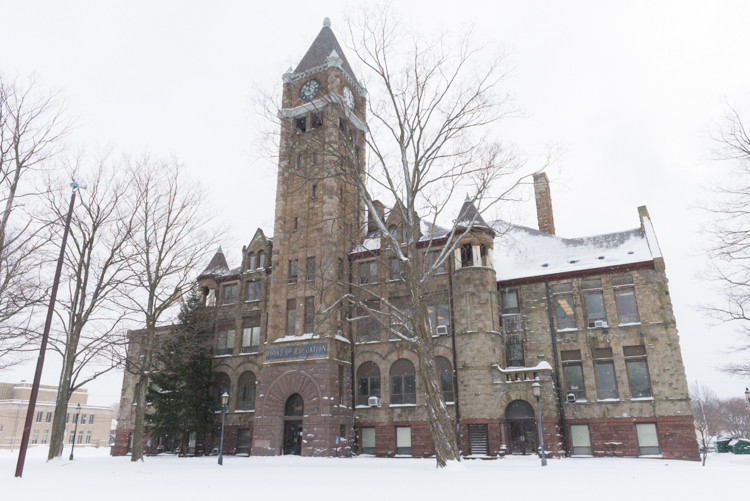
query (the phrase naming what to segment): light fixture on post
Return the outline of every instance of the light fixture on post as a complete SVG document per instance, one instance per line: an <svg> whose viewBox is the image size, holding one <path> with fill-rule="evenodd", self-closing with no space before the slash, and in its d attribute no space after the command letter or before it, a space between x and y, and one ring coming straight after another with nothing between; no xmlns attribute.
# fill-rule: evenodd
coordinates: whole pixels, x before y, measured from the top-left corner
<svg viewBox="0 0 750 501"><path fill-rule="evenodd" d="M223 442L224 434L225 418L228 408L228 404L229 396L227 392L224 392L221 397L222 407L222 425L220 442L220 446L218 462L219 465L223 465Z"/></svg>
<svg viewBox="0 0 750 501"><path fill-rule="evenodd" d="M532 384L532 392L534 397L536 398L538 423L539 439L541 448L542 460L541 462L542 466L546 466L547 463L544 445L542 425L541 418L540 399L541 393L541 386L538 379Z"/></svg>
<svg viewBox="0 0 750 501"><path fill-rule="evenodd" d="M746 388L745 393L746 398L749 404L750 404L750 389Z"/></svg>
<svg viewBox="0 0 750 501"><path fill-rule="evenodd" d="M65 254L66 244L76 196L78 190L87 188L86 183L73 181L70 185L72 192L71 198L64 229L57 266L52 286L47 315L40 346L32 388L29 398L28 408L21 441L15 474L15 477L22 477L35 408L42 374L45 355L56 299Z"/></svg>
<svg viewBox="0 0 750 501"><path fill-rule="evenodd" d="M72 461L74 458L74 450L75 442L77 434L77 427L80 417L81 406L79 402L76 407L76 413L74 417L74 424L75 422L73 438L71 442L71 452L69 458Z"/></svg>

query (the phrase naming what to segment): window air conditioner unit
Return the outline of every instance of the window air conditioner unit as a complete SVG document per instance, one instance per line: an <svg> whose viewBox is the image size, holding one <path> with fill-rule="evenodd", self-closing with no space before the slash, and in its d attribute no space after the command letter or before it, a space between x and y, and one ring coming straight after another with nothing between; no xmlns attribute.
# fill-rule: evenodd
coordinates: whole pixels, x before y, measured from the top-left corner
<svg viewBox="0 0 750 501"><path fill-rule="evenodd" d="M436 331L436 335L439 336L443 336L448 335L448 327L444 325L439 325L441 326L437 326Z"/></svg>
<svg viewBox="0 0 750 501"><path fill-rule="evenodd" d="M568 403L574 403L576 400L576 398L575 394L571 393L569 393L568 395L567 393L566 399Z"/></svg>
<svg viewBox="0 0 750 501"><path fill-rule="evenodd" d="M594 321L594 327L597 328L607 328L608 326L607 322L603 320L598 320Z"/></svg>
<svg viewBox="0 0 750 501"><path fill-rule="evenodd" d="M381 407L381 401L380 397L374 396L372 396L368 398L368 405L371 407Z"/></svg>

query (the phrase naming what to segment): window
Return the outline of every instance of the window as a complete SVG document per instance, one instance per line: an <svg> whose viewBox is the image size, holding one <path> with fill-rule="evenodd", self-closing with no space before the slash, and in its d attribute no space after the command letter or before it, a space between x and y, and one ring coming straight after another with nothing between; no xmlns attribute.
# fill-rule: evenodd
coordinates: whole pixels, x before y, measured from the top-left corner
<svg viewBox="0 0 750 501"><path fill-rule="evenodd" d="M296 299L289 299L287 302L287 315L286 336L295 336L296 318Z"/></svg>
<svg viewBox="0 0 750 501"><path fill-rule="evenodd" d="M217 355L232 355L233 353L235 334L235 330L226 328L219 331L218 336Z"/></svg>
<svg viewBox="0 0 750 501"><path fill-rule="evenodd" d="M298 230L299 226L299 217L295 217L294 220L294 231L296 232Z"/></svg>
<svg viewBox="0 0 750 501"><path fill-rule="evenodd" d="M248 255L248 263L247 268L248 270L252 270L256 269L256 257L254 253L250 252Z"/></svg>
<svg viewBox="0 0 750 501"><path fill-rule="evenodd" d="M260 337L260 324L261 316L255 316L249 318L243 319L243 332L241 353L256 353L259 351Z"/></svg>
<svg viewBox="0 0 750 501"><path fill-rule="evenodd" d="M312 281L315 279L316 267L316 261L315 257L308 257L306 263L307 281Z"/></svg>
<svg viewBox="0 0 750 501"><path fill-rule="evenodd" d="M425 256L425 273L429 271L437 261L440 255L441 251L439 250L435 250L428 252ZM435 272L437 274L444 274L446 271L445 264L444 260L437 268Z"/></svg>
<svg viewBox="0 0 750 501"><path fill-rule="evenodd" d="M94 414L90 414L89 417L89 424L92 425L94 424L94 419L95 415Z"/></svg>
<svg viewBox="0 0 750 501"><path fill-rule="evenodd" d="M237 284L232 284L230 285L225 285L223 288L223 304L225 305L232 304L236 303L237 299Z"/></svg>
<svg viewBox="0 0 750 501"><path fill-rule="evenodd" d="M637 423L636 428L639 450L639 455L661 455L658 439L657 429L655 423Z"/></svg>
<svg viewBox="0 0 750 501"><path fill-rule="evenodd" d="M315 312L314 301L314 297L310 296L305 298L304 303L304 333L313 333Z"/></svg>
<svg viewBox="0 0 750 501"><path fill-rule="evenodd" d="M609 360L600 360L607 358L612 358L612 348L594 348L595 370L597 382L598 396L598 400L613 399L618 399L619 397L616 384L616 380L613 361Z"/></svg>
<svg viewBox="0 0 750 501"><path fill-rule="evenodd" d="M258 269L262 269L265 268L265 252L261 250L258 254Z"/></svg>
<svg viewBox="0 0 750 501"><path fill-rule="evenodd" d="M237 455L248 455L250 451L251 433L251 429L241 429L239 431L238 446L236 452Z"/></svg>
<svg viewBox="0 0 750 501"><path fill-rule="evenodd" d="M396 455L412 455L411 442L411 427L396 427Z"/></svg>
<svg viewBox="0 0 750 501"><path fill-rule="evenodd" d="M584 292L588 328L607 327L606 316L600 279L582 280L582 288Z"/></svg>
<svg viewBox="0 0 750 501"><path fill-rule="evenodd" d="M381 397L380 369L377 364L371 361L368 361L361 364L357 370L357 405L369 405L369 397Z"/></svg>
<svg viewBox="0 0 750 501"><path fill-rule="evenodd" d="M489 267L490 266L490 262L488 248L485 244L481 244L480 247L480 253L481 265L485 267Z"/></svg>
<svg viewBox="0 0 750 501"><path fill-rule="evenodd" d="M43 433L41 441L41 444L46 444L48 440L49 434L49 430L44 430Z"/></svg>
<svg viewBox="0 0 750 501"><path fill-rule="evenodd" d="M75 435L75 430L71 430L69 436L69 444L73 444L74 443ZM132 434L131 436L131 442L132 440Z"/></svg>
<svg viewBox="0 0 750 501"><path fill-rule="evenodd" d="M73 415L73 424L74 424L78 423L79 418L79 414L78 413ZM137 383L136 386L136 390L135 394L138 395L140 386L140 383Z"/></svg>
<svg viewBox="0 0 750 501"><path fill-rule="evenodd" d="M31 442L32 444L36 444L38 443L39 433L39 429L33 431L33 433Z"/></svg>
<svg viewBox="0 0 750 501"><path fill-rule="evenodd" d="M620 325L629 324L640 323L635 294L632 275L625 275L627 276L612 277L611 282L614 289L615 299L618 315Z"/></svg>
<svg viewBox="0 0 750 501"><path fill-rule="evenodd" d="M504 315L519 314L520 312L518 301L518 293L514 289L509 291L501 291L501 298L502 314Z"/></svg>
<svg viewBox="0 0 750 501"><path fill-rule="evenodd" d="M245 371L240 377L238 381L238 396L237 409L246 411L255 410L256 386L256 377L254 373L250 371Z"/></svg>
<svg viewBox="0 0 750 501"><path fill-rule="evenodd" d="M398 227L395 225L390 225L388 228L389 233L394 240L398 243Z"/></svg>
<svg viewBox="0 0 750 501"><path fill-rule="evenodd" d="M390 330L399 332L406 337L414 337L411 319L411 303L409 297L397 297L389 299L392 306L390 309ZM401 339L395 332L391 332L390 336L390 340L397 340Z"/></svg>
<svg viewBox="0 0 750 501"><path fill-rule="evenodd" d="M626 346L622 348L626 359L626 364L629 380L631 394L631 398L651 398L652 394L646 360L646 350L644 345Z"/></svg>
<svg viewBox="0 0 750 501"><path fill-rule="evenodd" d="M306 117L302 116L304 117L299 117L295 119L296 128L298 133L302 133L306 132Z"/></svg>
<svg viewBox="0 0 750 501"><path fill-rule="evenodd" d="M84 431L82 430L80 431L79 432L78 438L77 440L77 444L82 444L83 440Z"/></svg>
<svg viewBox="0 0 750 501"><path fill-rule="evenodd" d="M373 260L368 262L360 263L359 267L360 281L360 285L369 284L373 284L377 283L377 262Z"/></svg>
<svg viewBox="0 0 750 501"><path fill-rule="evenodd" d="M258 301L261 299L262 285L262 281L251 281L246 284L247 289L246 294L246 302Z"/></svg>
<svg viewBox="0 0 750 501"><path fill-rule="evenodd" d="M463 244L460 249L461 261L461 267L470 267L474 265L472 244Z"/></svg>
<svg viewBox="0 0 750 501"><path fill-rule="evenodd" d="M454 403L453 369L451 363L447 358L440 356L436 356L435 359L436 366L439 376L444 399L446 403Z"/></svg>
<svg viewBox="0 0 750 501"><path fill-rule="evenodd" d="M365 301L366 308L359 308L357 316L359 319L357 322L357 342L362 343L380 341L380 324L378 320L378 313L380 310L380 302L376 300Z"/></svg>
<svg viewBox="0 0 750 501"><path fill-rule="evenodd" d="M572 445L572 455L592 455L592 449L590 440L589 425L585 424L581 425L570 425L570 433Z"/></svg>
<svg viewBox="0 0 750 501"><path fill-rule="evenodd" d="M447 328L449 324L449 307L447 303L443 304L427 305L428 316L432 331L433 336L447 334ZM446 327L444 334L442 329L438 332L438 327L442 327Z"/></svg>
<svg viewBox="0 0 750 501"><path fill-rule="evenodd" d="M81 414L81 420L80 424L85 425L86 423L86 419L87 415L85 414Z"/></svg>
<svg viewBox="0 0 750 501"><path fill-rule="evenodd" d="M45 421L46 423L50 423L52 420L53 413L51 412L47 412Z"/></svg>
<svg viewBox="0 0 750 501"><path fill-rule="evenodd" d="M566 351L561 351L561 360L563 364L563 370L566 388L566 394L574 394L577 400L586 400L585 388L584 385L580 350L568 350Z"/></svg>
<svg viewBox="0 0 750 501"><path fill-rule="evenodd" d="M361 435L362 439L361 446L361 454L369 454L373 455L376 454L376 429L373 427L366 427L361 429Z"/></svg>
<svg viewBox="0 0 750 501"><path fill-rule="evenodd" d="M313 165L317 165L318 163L318 153L317 151L313 151L312 156L312 161Z"/></svg>
<svg viewBox="0 0 750 501"><path fill-rule="evenodd" d="M312 187L312 198L315 199L317 194L317 184L313 184Z"/></svg>
<svg viewBox="0 0 750 501"><path fill-rule="evenodd" d="M391 258L391 273L390 280L393 281L402 279L404 276L403 274L400 260L397 258Z"/></svg>
<svg viewBox="0 0 750 501"><path fill-rule="evenodd" d="M312 113L311 116L311 129L314 129L322 126L322 117L320 113ZM314 152L314 155L317 156L317 152Z"/></svg>
<svg viewBox="0 0 750 501"><path fill-rule="evenodd" d="M221 398L224 393L231 394L230 389L230 379L228 375L224 373L216 373L214 379L213 392L213 396L214 404L217 409L220 409L222 405L222 401Z"/></svg>
<svg viewBox="0 0 750 501"><path fill-rule="evenodd" d="M44 413L40 411L39 413L38 411L36 418L36 422L42 422L43 416Z"/></svg>
<svg viewBox="0 0 750 501"><path fill-rule="evenodd" d="M408 359L398 359L391 367L390 373L391 379L391 405L412 404L416 404L416 389L415 370L413 365Z"/></svg>
<svg viewBox="0 0 750 501"><path fill-rule="evenodd" d="M88 430L86 435L86 439L85 443L90 445L92 436L92 431L90 430Z"/></svg>
<svg viewBox="0 0 750 501"><path fill-rule="evenodd" d="M344 369L343 365L338 365L338 379L339 401L339 405L343 405L344 395ZM343 432L340 436L344 434Z"/></svg>
<svg viewBox="0 0 750 501"><path fill-rule="evenodd" d="M572 283L564 283L562 284L556 284L551 286L551 290L555 307L558 330L576 329L576 324L574 310L574 304Z"/></svg>
<svg viewBox="0 0 750 501"><path fill-rule="evenodd" d="M70 413L67 413L66 416L65 422L67 425L70 421Z"/></svg>
<svg viewBox="0 0 750 501"><path fill-rule="evenodd" d="M296 284L298 275L298 260L289 260L289 264L288 283L291 284Z"/></svg>

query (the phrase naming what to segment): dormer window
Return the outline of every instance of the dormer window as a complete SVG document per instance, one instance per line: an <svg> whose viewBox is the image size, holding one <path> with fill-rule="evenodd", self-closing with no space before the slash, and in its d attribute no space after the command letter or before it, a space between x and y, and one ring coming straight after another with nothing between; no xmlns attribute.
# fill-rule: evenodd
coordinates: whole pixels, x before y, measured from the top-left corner
<svg viewBox="0 0 750 501"><path fill-rule="evenodd" d="M256 257L254 253L250 252L248 255L248 262L247 269L250 270L254 270L256 267Z"/></svg>
<svg viewBox="0 0 750 501"><path fill-rule="evenodd" d="M260 251L257 256L258 261L257 268L261 269L265 268L265 253L264 251Z"/></svg>

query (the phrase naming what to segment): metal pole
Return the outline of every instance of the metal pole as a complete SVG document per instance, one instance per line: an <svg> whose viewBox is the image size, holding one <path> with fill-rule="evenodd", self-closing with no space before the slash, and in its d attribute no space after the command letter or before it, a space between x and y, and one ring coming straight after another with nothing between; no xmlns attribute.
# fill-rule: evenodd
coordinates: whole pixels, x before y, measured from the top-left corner
<svg viewBox="0 0 750 501"><path fill-rule="evenodd" d="M222 406L222 426L220 444L220 450L219 454L218 463L219 465L223 465L223 443L224 433L225 417L227 410L227 405Z"/></svg>
<svg viewBox="0 0 750 501"><path fill-rule="evenodd" d="M80 409L78 409L78 412L75 417L75 422L73 438L71 446L71 452L69 458L72 461L74 458L74 450L75 442L77 434L77 428L78 422L80 418Z"/></svg>
<svg viewBox="0 0 750 501"><path fill-rule="evenodd" d="M19 456L15 473L15 477L22 477L25 460L36 402L38 394L44 361L45 353L48 341L49 333L54 312L54 308L64 259L66 244L71 219L78 185L71 183L74 185L62 240L59 257L52 287L49 306L36 367L23 433L19 451Z"/></svg>
<svg viewBox="0 0 750 501"><path fill-rule="evenodd" d="M541 416L540 403L540 398L539 396L536 397L537 405L538 423L540 442L542 455L542 459L541 463L543 467L547 465L546 455L545 452L543 436Z"/></svg>

